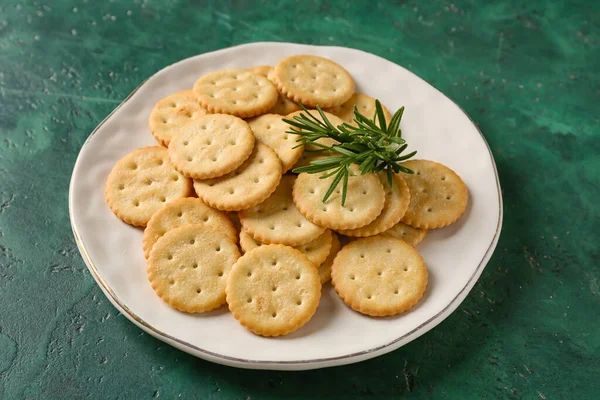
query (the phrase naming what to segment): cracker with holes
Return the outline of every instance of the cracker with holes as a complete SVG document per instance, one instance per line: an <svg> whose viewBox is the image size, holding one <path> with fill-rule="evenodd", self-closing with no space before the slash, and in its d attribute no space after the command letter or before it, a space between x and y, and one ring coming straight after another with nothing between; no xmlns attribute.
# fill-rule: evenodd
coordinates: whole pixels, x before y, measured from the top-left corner
<svg viewBox="0 0 600 400"><path fill-rule="evenodd" d="M420 243L425 237L428 230L415 228L400 222L395 225L389 229L384 232L383 231L383 235L391 236L404 241L410 245L414 247Z"/></svg>
<svg viewBox="0 0 600 400"><path fill-rule="evenodd" d="M361 93L355 93L344 103L338 106L328 108L326 111L337 116L347 123L352 125L356 125L354 121L354 107L356 106L360 113L372 119L376 111L375 103L376 99ZM386 121L387 122L391 121L392 116L388 109L382 105L382 107Z"/></svg>
<svg viewBox="0 0 600 400"><path fill-rule="evenodd" d="M381 171L378 175L386 193L384 206L380 215L372 222L360 228L338 231L345 236L364 237L376 235L387 230L399 222L404 215L408 207L410 200L410 193L407 185L403 179L398 175L394 174L392 177L392 186L390 187L386 171Z"/></svg>
<svg viewBox="0 0 600 400"><path fill-rule="evenodd" d="M192 313L199 313L212 310L224 304L226 298L225 289L228 275L233 265L240 256L239 251L236 245L227 234L207 228L203 225L186 225L171 230L159 239L151 250L147 265L148 279L152 287L161 299L174 308L180 311Z"/></svg>
<svg viewBox="0 0 600 400"><path fill-rule="evenodd" d="M337 255L333 263L331 275L334 288L342 300L355 311L372 316L386 316L397 315L410 309L417 304L425 292L428 280L427 268L422 258L414 248L403 241L392 237L384 236L375 236L355 240L342 248Z"/></svg>
<svg viewBox="0 0 600 400"><path fill-rule="evenodd" d="M240 221L245 232L258 241L267 244L283 244L291 246L295 246L310 242L324 233L325 228L317 225L305 218L297 209L292 198L292 192L296 176L285 175L281 179L277 188L269 198L255 206L239 212Z"/></svg>
<svg viewBox="0 0 600 400"><path fill-rule="evenodd" d="M332 61L321 57L310 55L294 55L281 60L275 67L271 77L281 93L292 100L300 102L307 107L314 107L318 105L323 108L340 105L347 101L354 92L355 85L351 76L344 68Z"/></svg>
<svg viewBox="0 0 600 400"><path fill-rule="evenodd" d="M300 245L294 247L307 257L315 266L319 266L326 260L334 245L335 235L329 229L313 241ZM265 245L257 241L251 236L243 230L240 233L240 245L244 254L256 248Z"/></svg>
<svg viewBox="0 0 600 400"><path fill-rule="evenodd" d="M296 168L309 165L311 161L332 157L336 157L334 152L321 150L316 146L310 144L305 147L304 151L299 159L293 167ZM324 112L325 115L330 122L335 126L341 125L344 121L332 114ZM331 146L337 142L330 138L320 138L316 142L327 146ZM286 116L287 119L293 119L293 117L301 114L302 113L306 114L306 111L297 111ZM322 121L321 117L317 110L309 110L309 113L313 116Z"/></svg>
<svg viewBox="0 0 600 400"><path fill-rule="evenodd" d="M164 146L168 146L172 137L182 126L191 121L208 113L200 104L197 95L191 90L183 90L170 95L164 98L157 103L152 110L149 119L149 129L158 142Z"/></svg>
<svg viewBox="0 0 600 400"><path fill-rule="evenodd" d="M297 330L309 321L316 311L321 295L320 279L316 267L300 251L284 245L266 245L257 248L243 255L233 266L229 274L226 287L227 301L230 310L239 323L254 333L263 336L276 336L285 335Z"/></svg>
<svg viewBox="0 0 600 400"><path fill-rule="evenodd" d="M152 146L135 150L118 161L108 175L105 188L105 197L108 204L115 215L123 221L132 225L144 227L155 212L167 202L192 195L192 182L177 171L169 160L166 147Z"/></svg>
<svg viewBox="0 0 600 400"><path fill-rule="evenodd" d="M336 234L332 234L332 245L329 254L325 260L318 266L318 271L320 279L322 285L329 281L331 278L331 269L335 258L337 254L341 248L341 244L339 239Z"/></svg>
<svg viewBox="0 0 600 400"><path fill-rule="evenodd" d="M143 236L143 249L146 259L155 243L167 232L172 229L185 225L197 224L205 227L209 229L218 230L224 233L235 242L237 242L237 233L232 222L226 213L212 208L203 203L200 199L189 197L175 200L167 203L154 214L148 223Z"/></svg>
<svg viewBox="0 0 600 400"><path fill-rule="evenodd" d="M240 69L227 69L213 72L205 75L196 81L193 89L199 99L201 105L211 113L219 113L230 114L245 118L263 114L275 105L279 97L279 93L273 84L266 78L256 73Z"/></svg>
<svg viewBox="0 0 600 400"><path fill-rule="evenodd" d="M385 203L385 192L382 184L377 175L373 173L361 174L357 167L353 165L351 169L355 176L349 176L345 204L342 205L341 184L337 187L330 197L323 203L323 199L335 176L321 179L327 172L311 174L301 173L294 184L293 193L293 199L298 210L310 221L317 225L336 230L359 228L368 224L375 220L381 213Z"/></svg>
<svg viewBox="0 0 600 400"><path fill-rule="evenodd" d="M279 97L276 104L269 110L266 112L269 114L275 114L286 115L290 113L300 109L300 107L293 101L289 99L285 96L279 92ZM269 66L259 66L248 69L248 70L263 76L267 78L273 82L272 78L269 77L273 70L273 67Z"/></svg>
<svg viewBox="0 0 600 400"><path fill-rule="evenodd" d="M303 152L303 146L296 142L298 135L288 133L290 126L282 120L282 116L275 114L265 114L247 121L256 139L273 149L277 154L281 161L284 173L291 169L301 156Z"/></svg>
<svg viewBox="0 0 600 400"><path fill-rule="evenodd" d="M280 94L278 99L275 105L271 109L266 112L272 114L286 115L292 112L299 110L301 108L295 102Z"/></svg>
<svg viewBox="0 0 600 400"><path fill-rule="evenodd" d="M235 116L224 114L211 114L198 118L183 126L172 138L168 150L171 161L178 171L189 178L198 179L209 179L224 175L238 168L251 154L254 146L255 138L247 122Z"/></svg>
<svg viewBox="0 0 600 400"><path fill-rule="evenodd" d="M269 197L276 189L281 178L281 163L275 152L267 146L259 142L255 146L249 158L237 169L226 175L211 179L194 181L194 188L198 196L207 204L216 209L227 211L239 211L255 206Z"/></svg>
<svg viewBox="0 0 600 400"><path fill-rule="evenodd" d="M456 222L466 209L468 201L468 191L462 179L451 169L437 162L426 160L410 160L403 163L402 165L413 170L415 174L404 174L403 176L411 191L411 199L408 209L401 221L413 227L423 229L431 229L444 227Z"/></svg>

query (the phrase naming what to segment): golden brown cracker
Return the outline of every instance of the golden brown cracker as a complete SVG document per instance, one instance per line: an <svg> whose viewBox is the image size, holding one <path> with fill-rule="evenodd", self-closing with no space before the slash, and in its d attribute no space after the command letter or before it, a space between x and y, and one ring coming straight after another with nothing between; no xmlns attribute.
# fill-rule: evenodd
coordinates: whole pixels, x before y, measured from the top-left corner
<svg viewBox="0 0 600 400"><path fill-rule="evenodd" d="M313 174L301 173L294 184L293 193L293 198L297 208L307 219L320 226L336 230L359 228L372 222L381 214L385 201L385 192L379 178L373 173L361 174L356 167L352 165L351 169L355 175L348 178L347 197L344 205L342 205L342 184L338 185L326 202L322 200L335 176L321 179L327 172Z"/></svg>
<svg viewBox="0 0 600 400"><path fill-rule="evenodd" d="M329 281L331 278L331 269L335 258L337 254L341 248L341 244L336 234L332 234L332 244L329 255L327 257L318 267L318 271L320 279L322 285Z"/></svg>
<svg viewBox="0 0 600 400"><path fill-rule="evenodd" d="M316 311L321 296L321 286L317 270L308 258L295 249L282 245L265 245L248 252L238 259L229 273L226 290L229 309L240 324L256 334L266 336L280 336L293 332L309 321Z"/></svg>
<svg viewBox="0 0 600 400"><path fill-rule="evenodd" d="M275 105L271 109L266 112L269 114L278 114L284 116L295 111L299 110L301 108L295 102L289 99L280 93L277 101Z"/></svg>
<svg viewBox="0 0 600 400"><path fill-rule="evenodd" d="M300 102L307 107L314 107L318 105L322 108L340 105L347 101L354 92L355 85L351 76L344 68L330 60L321 57L310 55L294 55L281 60L275 67L271 77L281 93L292 100Z"/></svg>
<svg viewBox="0 0 600 400"><path fill-rule="evenodd" d="M451 169L439 163L427 160L408 160L401 165L413 170L415 174L403 174L402 176L408 185L411 193L411 199L408 209L401 221L416 228L431 229L445 227L455 222L465 212L468 202L468 191L462 179Z"/></svg>
<svg viewBox="0 0 600 400"><path fill-rule="evenodd" d="M196 81L193 89L203 107L211 113L222 113L235 115L244 118L252 117L264 113L276 104L279 94L274 85L266 78L256 73L240 69L228 69L213 72L205 75Z"/></svg>
<svg viewBox="0 0 600 400"><path fill-rule="evenodd" d="M208 229L218 230L224 233L235 242L237 242L237 233L229 217L226 213L214 209L203 203L200 199L191 197L174 200L166 204L153 214L144 231L143 242L143 248L146 259L155 243L169 230L185 225L190 225L194 224L203 225Z"/></svg>
<svg viewBox="0 0 600 400"><path fill-rule="evenodd" d="M252 154L239 168L226 175L211 179L194 181L194 188L199 197L207 204L216 209L227 211L237 211L252 207L260 203L270 196L276 189L281 178L281 163L275 152L267 146L259 142L254 147Z"/></svg>
<svg viewBox="0 0 600 400"><path fill-rule="evenodd" d="M295 246L310 242L324 233L326 229L313 223L304 217L295 206L292 196L292 192L296 176L284 175L281 179L277 188L266 200L255 206L239 212L240 221L245 231L258 241L267 244L283 244L291 246Z"/></svg>
<svg viewBox="0 0 600 400"><path fill-rule="evenodd" d="M276 104L272 108L265 113L269 114L273 114L286 115L290 113L300 109L300 107L294 102L283 95L284 94L279 93L279 97ZM258 66L248 69L251 71L268 78L272 83L273 81L270 76L274 68L270 66Z"/></svg>
<svg viewBox="0 0 600 400"><path fill-rule="evenodd" d="M389 316L399 314L408 310L415 306L422 297L426 289L428 278L427 268L422 258L415 249L403 241L389 236L376 236L354 240L343 248L338 253L333 263L331 275L334 288L342 300L353 309L364 314L375 316Z"/></svg>
<svg viewBox="0 0 600 400"><path fill-rule="evenodd" d="M178 171L189 178L198 179L209 179L224 175L238 168L251 154L254 146L255 139L252 131L246 121L232 115L220 114L210 114L198 118L183 126L172 138L168 150L171 161Z"/></svg>
<svg viewBox="0 0 600 400"><path fill-rule="evenodd" d="M327 229L324 233L311 242L296 246L294 248L302 252L316 266L318 266L326 260L333 246L335 234L333 234L331 230ZM242 230L240 234L240 246L245 254L255 248L265 245L257 241L249 234Z"/></svg>
<svg viewBox="0 0 600 400"><path fill-rule="evenodd" d="M282 120L283 116L274 114L265 114L258 117L248 120L249 126L257 139L271 148L276 152L282 163L283 173L287 172L298 160L301 156L303 151L303 146L296 140L300 137L294 134L288 133L290 126Z"/></svg>
<svg viewBox="0 0 600 400"><path fill-rule="evenodd" d="M382 234L390 236L406 241L405 242L414 247L415 247L423 240L427 233L427 230L412 227L401 222L399 222Z"/></svg>
<svg viewBox="0 0 600 400"><path fill-rule="evenodd" d="M158 142L165 147L168 146L172 136L176 132L184 125L190 121L207 113L206 109L201 106L197 96L192 90L182 90L164 98L157 103L152 110L149 119L149 129Z"/></svg>
<svg viewBox="0 0 600 400"><path fill-rule="evenodd" d="M359 228L347 230L339 230L339 233L348 236L363 237L376 235L387 230L399 222L404 215L408 207L410 200L410 193L407 185L399 175L392 175L392 187L389 186L387 174L385 171L381 171L378 175L386 193L385 202L382 212L376 219L367 225Z"/></svg>
<svg viewBox="0 0 600 400"><path fill-rule="evenodd" d="M209 311L216 308L225 303L226 296L225 291L228 275L232 266L238 259L240 255L237 246L225 233L208 229L202 225L185 225L169 231L157 241L150 253L147 265L148 280L159 297L168 304L178 310L191 313L197 313Z"/></svg>
<svg viewBox="0 0 600 400"><path fill-rule="evenodd" d="M144 227L155 212L167 202L177 199L190 196L192 192L192 186L191 181L179 173L173 166L169 159L166 148L158 146L153 146L134 150L119 160L110 172L106 182L105 195L107 202L114 214L122 220L132 225Z"/></svg>

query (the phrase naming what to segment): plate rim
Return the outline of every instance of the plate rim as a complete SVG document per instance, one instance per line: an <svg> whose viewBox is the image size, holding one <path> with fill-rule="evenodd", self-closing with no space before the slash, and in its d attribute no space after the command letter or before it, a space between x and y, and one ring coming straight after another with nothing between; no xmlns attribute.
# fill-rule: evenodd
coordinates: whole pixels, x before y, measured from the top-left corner
<svg viewBox="0 0 600 400"><path fill-rule="evenodd" d="M103 279L90 257L76 227L73 206L75 172L80 161L81 153L98 130L111 118L113 114L128 102L134 94L154 76L178 64L203 54L211 54L233 50L241 47L267 45L300 45L304 46L348 49L367 54L398 65L392 61L363 50L341 46L325 46L286 42L251 42L195 55L165 66L145 79L94 128L81 146L74 164L69 185L68 207L71 227L79 252L92 276L112 305L138 327L158 339L192 355L220 364L242 368L259 369L302 370L328 367L353 363L376 357L392 351L428 332L448 317L464 300L475 284L491 257L497 245L503 223L503 201L499 177L495 160L489 145L480 129L463 108L429 82L405 68L410 73L431 86L459 109L476 129L487 149L493 168L499 204L496 230L488 247L477 267L471 275L466 283L452 300L440 311L418 326L401 336L387 343L369 349L340 356L319 358L304 360L253 360L224 355L207 350L168 334L156 328L130 310Z"/></svg>

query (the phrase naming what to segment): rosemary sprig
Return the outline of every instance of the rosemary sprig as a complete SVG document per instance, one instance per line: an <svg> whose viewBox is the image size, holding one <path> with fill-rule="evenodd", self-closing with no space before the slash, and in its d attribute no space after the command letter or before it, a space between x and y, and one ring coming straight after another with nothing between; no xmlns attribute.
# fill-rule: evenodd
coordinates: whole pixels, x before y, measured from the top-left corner
<svg viewBox="0 0 600 400"><path fill-rule="evenodd" d="M391 187L393 173L413 173L413 171L399 164L414 156L416 151L402 156L402 152L408 147L401 135L400 123L404 110L404 106L396 111L388 125L380 102L376 99L376 110L372 118L363 115L354 106L354 120L356 126L344 123L336 127L328 119L319 106L316 107L321 119L312 115L302 104L298 103L305 112L290 119L282 119L292 127L286 133L298 135L298 146L309 145L317 147L316 151L329 151L337 154L333 157L311 161L310 165L296 168L292 172L299 173L305 172L313 174L328 171L321 179L335 176L323 198L323 202L327 201L338 185L342 183L342 205L344 205L347 193L348 177L355 175L349 167L353 164L357 164L361 175L371 172L377 173L383 170L387 171L388 182ZM330 146L317 142L323 138L330 138L338 142Z"/></svg>

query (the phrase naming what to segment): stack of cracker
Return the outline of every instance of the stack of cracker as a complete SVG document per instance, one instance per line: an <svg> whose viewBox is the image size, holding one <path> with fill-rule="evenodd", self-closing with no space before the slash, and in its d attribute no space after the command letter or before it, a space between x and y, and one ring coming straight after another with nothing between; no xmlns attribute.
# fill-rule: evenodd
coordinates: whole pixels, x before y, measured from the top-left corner
<svg viewBox="0 0 600 400"><path fill-rule="evenodd" d="M217 71L200 77L192 89L175 93L158 102L150 114L149 129L160 145L135 150L116 163L106 182L106 201L116 216L127 223L144 228L143 246L149 282L159 297L175 309L191 313L207 312L227 303L234 317L254 334L276 336L292 333L310 320L319 305L322 286L330 280L339 297L352 309L370 316L392 316L411 309L422 298L427 286L427 266L415 248L429 229L441 228L455 222L465 210L468 196L464 183L451 169L432 161L416 160L403 163L416 174L394 175L391 187L386 174L358 173L349 177L346 202L342 206L339 186L325 203L322 199L334 177L324 178L324 174L290 174L292 169L333 154L298 145L298 136L289 132L290 126L282 120L300 114L296 101L311 109L319 105L333 124L352 123L354 105L366 116L375 112L375 98L356 92L353 78L344 68L330 60L311 55L297 55L283 59L275 67L261 66L247 70L235 69ZM321 143L333 145L333 139L320 139Z"/></svg>

